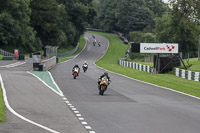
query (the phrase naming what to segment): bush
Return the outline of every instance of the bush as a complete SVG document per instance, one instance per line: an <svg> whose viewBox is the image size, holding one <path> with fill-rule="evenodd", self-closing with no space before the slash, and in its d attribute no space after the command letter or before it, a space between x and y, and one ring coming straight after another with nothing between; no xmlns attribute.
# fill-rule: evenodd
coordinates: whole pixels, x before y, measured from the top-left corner
<svg viewBox="0 0 200 133"><path fill-rule="evenodd" d="M141 43L139 42L144 43L153 43L157 42L156 39L156 37L152 34L154 33L145 33L138 31L133 31L135 32L130 32L128 35L129 40L133 42L136 42Z"/></svg>
<svg viewBox="0 0 200 133"><path fill-rule="evenodd" d="M156 41L156 37L151 33L145 33L143 37L143 41L146 43L155 43Z"/></svg>
<svg viewBox="0 0 200 133"><path fill-rule="evenodd" d="M128 37L131 42L143 42L144 33L143 33L139 31L133 31L135 32L130 32L128 35Z"/></svg>

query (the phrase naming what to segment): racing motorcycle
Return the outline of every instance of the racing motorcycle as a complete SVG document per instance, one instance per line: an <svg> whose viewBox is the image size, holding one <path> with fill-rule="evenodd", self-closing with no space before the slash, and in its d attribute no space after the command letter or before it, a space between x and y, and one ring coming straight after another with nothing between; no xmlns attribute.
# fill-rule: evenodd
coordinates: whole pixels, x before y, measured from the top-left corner
<svg viewBox="0 0 200 133"><path fill-rule="evenodd" d="M88 67L88 65L87 64L83 64L82 68L83 68L84 73L87 71Z"/></svg>
<svg viewBox="0 0 200 133"><path fill-rule="evenodd" d="M101 79L100 84L100 89L99 87L100 91L99 89L99 95L103 95L105 91L106 91L109 84L109 81L107 77L105 76Z"/></svg>
<svg viewBox="0 0 200 133"><path fill-rule="evenodd" d="M76 77L77 77L79 72L79 68L75 67L77 68L74 68L73 73L73 78L76 79Z"/></svg>

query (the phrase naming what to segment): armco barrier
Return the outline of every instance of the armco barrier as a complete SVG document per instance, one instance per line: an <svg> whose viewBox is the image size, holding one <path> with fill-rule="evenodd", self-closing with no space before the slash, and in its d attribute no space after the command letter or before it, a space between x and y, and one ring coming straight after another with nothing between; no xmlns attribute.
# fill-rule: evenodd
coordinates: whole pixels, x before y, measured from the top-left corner
<svg viewBox="0 0 200 133"><path fill-rule="evenodd" d="M76 47L72 50L64 53L59 53L58 52L57 57L65 57L71 55L77 51L79 46L79 42Z"/></svg>
<svg viewBox="0 0 200 133"><path fill-rule="evenodd" d="M56 56L53 56L52 58L45 60L41 61L41 63L39 64L43 65L43 71L46 71L50 69L55 66L57 62L56 61Z"/></svg>
<svg viewBox="0 0 200 133"><path fill-rule="evenodd" d="M144 71L150 73L154 72L153 71L153 67L147 65L137 64L139 63L125 61L125 59L124 58L120 58L118 61L118 64L125 67L129 67L137 70Z"/></svg>
<svg viewBox="0 0 200 133"><path fill-rule="evenodd" d="M178 68L173 68L175 69L175 73L174 73L176 76L184 78L189 80L200 81L200 72L195 72L182 69Z"/></svg>

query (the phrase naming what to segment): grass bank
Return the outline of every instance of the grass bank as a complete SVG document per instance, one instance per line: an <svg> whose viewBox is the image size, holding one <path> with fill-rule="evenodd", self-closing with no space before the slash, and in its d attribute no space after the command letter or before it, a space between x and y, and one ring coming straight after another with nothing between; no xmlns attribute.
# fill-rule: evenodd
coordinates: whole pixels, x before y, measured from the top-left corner
<svg viewBox="0 0 200 133"><path fill-rule="evenodd" d="M128 46L123 44L123 42L119 39L117 35L113 34L104 33L94 32L88 32L91 33L98 34L103 36L107 38L109 40L110 44L110 45L106 54L101 60L97 61L96 62L97 65L111 71L125 75L129 77L154 84L165 87L169 88L186 93L192 95L199 97L200 97L200 82L191 81L177 77L172 73L164 74L150 74L146 72L140 71L130 68L123 67L117 64L117 61L119 57L124 57L125 55L125 53L128 48Z"/></svg>
<svg viewBox="0 0 200 133"><path fill-rule="evenodd" d="M192 65L187 69L193 71L200 72L200 61L198 61L198 58L190 58L189 61L189 65ZM185 59L184 62L186 66L187 68L188 66L187 62ZM182 64L181 68L184 68Z"/></svg>
<svg viewBox="0 0 200 133"><path fill-rule="evenodd" d="M3 58L3 55L0 55L0 60L4 59Z"/></svg>
<svg viewBox="0 0 200 133"><path fill-rule="evenodd" d="M6 121L6 117L5 106L3 99L2 90L0 85L0 122L5 122Z"/></svg>
<svg viewBox="0 0 200 133"><path fill-rule="evenodd" d="M59 58L59 62L63 62L69 59L70 57L77 55L78 53L80 53L84 47L86 42L82 35L79 42L79 47L78 47L78 50L73 54L66 57ZM73 50L72 47L71 50ZM70 51L69 49L67 51ZM62 50L63 51L63 50ZM66 51L65 52L66 52Z"/></svg>

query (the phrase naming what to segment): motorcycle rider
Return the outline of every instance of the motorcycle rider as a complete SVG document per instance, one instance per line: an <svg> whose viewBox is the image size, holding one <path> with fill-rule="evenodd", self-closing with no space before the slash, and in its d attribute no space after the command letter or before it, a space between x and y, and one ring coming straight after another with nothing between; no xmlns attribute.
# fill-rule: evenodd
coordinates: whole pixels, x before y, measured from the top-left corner
<svg viewBox="0 0 200 133"><path fill-rule="evenodd" d="M88 66L88 63L85 61L84 60L83 66L86 65Z"/></svg>
<svg viewBox="0 0 200 133"><path fill-rule="evenodd" d="M105 73L99 77L98 81L98 85L99 91L101 89L100 86L101 88L100 83L101 81L104 76L106 76L108 80L108 86L111 82L110 77L109 77L107 72L103 72Z"/></svg>
<svg viewBox="0 0 200 133"><path fill-rule="evenodd" d="M95 39L95 35L93 34L92 33L93 39Z"/></svg>
<svg viewBox="0 0 200 133"><path fill-rule="evenodd" d="M93 40L93 45L95 46L96 43L96 39Z"/></svg>
<svg viewBox="0 0 200 133"><path fill-rule="evenodd" d="M77 77L78 75L79 77L80 67L79 68L78 64L75 64L72 70L72 74L73 76L73 72L75 68L78 68L79 69Z"/></svg>
<svg viewBox="0 0 200 133"><path fill-rule="evenodd" d="M88 68L88 64L85 60L82 66L83 70L86 65L86 71ZM84 72L85 72L85 71L84 70Z"/></svg>
<svg viewBox="0 0 200 133"><path fill-rule="evenodd" d="M98 44L99 48L101 46L100 42L99 40Z"/></svg>

